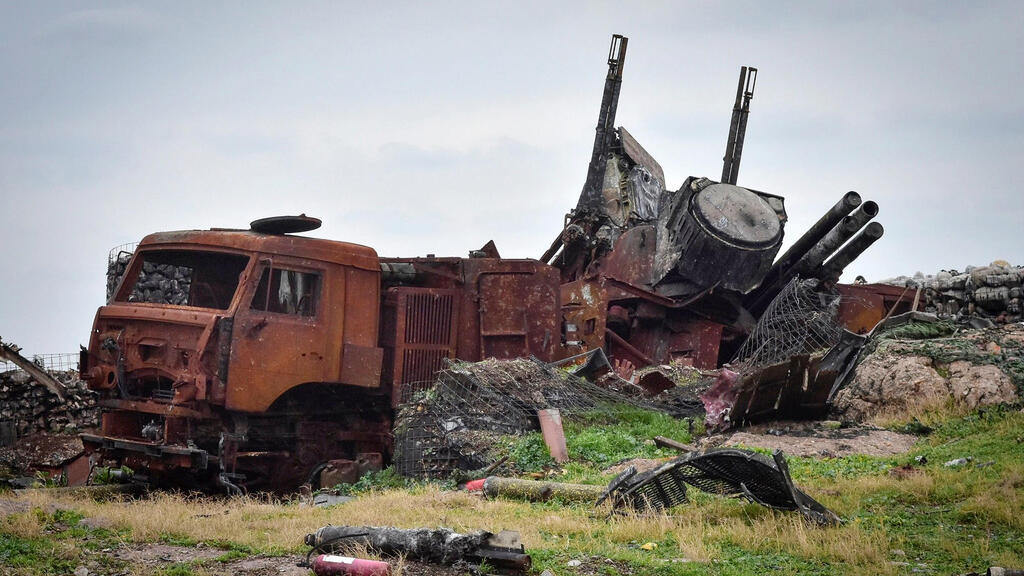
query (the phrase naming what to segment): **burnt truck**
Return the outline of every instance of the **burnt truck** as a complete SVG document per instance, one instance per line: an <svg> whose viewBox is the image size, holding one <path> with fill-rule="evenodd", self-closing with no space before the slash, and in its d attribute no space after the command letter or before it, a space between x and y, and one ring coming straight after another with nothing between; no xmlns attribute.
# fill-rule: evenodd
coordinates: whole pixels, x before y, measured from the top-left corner
<svg viewBox="0 0 1024 576"><path fill-rule="evenodd" d="M246 230L215 229L157 233L142 239L106 304L96 314L87 350L82 351L81 374L100 395L102 429L82 436L85 447L105 460L127 465L152 483L286 491L306 481L315 486L326 464L360 470L387 464L391 450L393 410L418 383L431 382L449 359L471 361L532 356L547 362L602 348L615 365L641 366L677 362L711 370L729 361L786 283L802 278L818 279L822 290L834 292L841 270L881 236L877 205L849 191L779 258L787 216L783 197L737 185L737 175L757 69L741 68L721 180L690 176L678 190L667 190L663 169L626 129L614 125L628 39L615 35L612 41L592 156L579 202L566 216L561 231L539 260L501 258L492 242L462 258L382 258L365 246L295 235L318 227L320 221L302 216L259 219ZM870 286L856 286L859 307L842 305L837 314L868 330L888 310L910 307L907 294L880 294Z"/></svg>
<svg viewBox="0 0 1024 576"><path fill-rule="evenodd" d="M298 486L327 461L345 460L379 466L390 452L392 408L400 401L403 385L431 379L447 359L513 358L531 355L552 361L561 347L558 272L536 261L497 258L493 250L474 251L474 258L381 258L369 247L289 234L319 223L305 216L257 220L249 230L217 229L156 233L141 240L109 302L98 310L79 369L91 388L100 392L101 432L81 436L88 450L127 466L152 483L182 486L275 489ZM163 276L159 286L146 283L155 273Z"/></svg>

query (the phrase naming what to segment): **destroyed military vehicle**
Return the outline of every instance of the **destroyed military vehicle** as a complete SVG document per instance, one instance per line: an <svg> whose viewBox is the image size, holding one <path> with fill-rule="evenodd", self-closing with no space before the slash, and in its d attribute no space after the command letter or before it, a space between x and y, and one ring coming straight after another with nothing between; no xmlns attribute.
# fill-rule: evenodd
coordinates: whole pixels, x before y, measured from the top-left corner
<svg viewBox="0 0 1024 576"><path fill-rule="evenodd" d="M102 429L81 438L97 459L127 465L148 482L188 486L284 490L316 481L327 462L361 469L385 465L390 458L392 413L412 383L432 380L448 359L472 360L533 356L546 362L602 347L611 358L640 366L673 361L711 369L730 359L774 295L797 274L820 278L828 289L848 263L881 235L881 226L869 222L878 207L849 192L778 260L786 219L784 198L735 184L757 69L742 68L721 182L691 176L678 191L666 190L662 168L625 129L613 127L628 39L615 35L609 54L604 94L588 176L577 207L571 211L551 248L540 260L501 259L492 242L464 258L382 258L366 246L296 235L320 224L306 216L259 219L247 230L216 229L155 233L141 240L106 305L98 309L80 372L101 397Z"/></svg>

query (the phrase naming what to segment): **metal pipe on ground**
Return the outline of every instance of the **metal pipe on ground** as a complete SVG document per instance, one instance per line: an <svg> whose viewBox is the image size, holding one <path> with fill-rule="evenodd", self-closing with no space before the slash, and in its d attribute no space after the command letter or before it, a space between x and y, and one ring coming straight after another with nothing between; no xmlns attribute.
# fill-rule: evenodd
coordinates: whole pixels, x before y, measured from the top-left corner
<svg viewBox="0 0 1024 576"><path fill-rule="evenodd" d="M492 476L487 478L484 483L483 490L484 495L492 499L500 496L513 499L540 502L548 501L553 498L567 502L595 502L604 492L606 487L600 486L540 481L536 481Z"/></svg>
<svg viewBox="0 0 1024 576"><path fill-rule="evenodd" d="M855 237L822 266L819 272L814 275L820 278L836 282L847 266L851 263L884 234L884 228L880 223L872 222L866 226L862 232Z"/></svg>

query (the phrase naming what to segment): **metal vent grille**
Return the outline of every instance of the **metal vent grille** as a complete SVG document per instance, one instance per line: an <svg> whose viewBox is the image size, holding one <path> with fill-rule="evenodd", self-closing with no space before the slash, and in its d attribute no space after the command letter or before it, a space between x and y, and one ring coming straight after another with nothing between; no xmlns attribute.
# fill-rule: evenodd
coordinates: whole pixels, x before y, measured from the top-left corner
<svg viewBox="0 0 1024 576"><path fill-rule="evenodd" d="M394 363L393 382L398 392L404 384L425 381L433 381L439 371L445 368L444 360L455 357L457 319L458 315L456 294L454 290L414 288L400 288L395 291L395 312L393 328L393 348L386 345L385 359Z"/></svg>
<svg viewBox="0 0 1024 576"><path fill-rule="evenodd" d="M451 339L453 298L452 294L421 293L419 294L407 294L405 302L406 315L405 336L405 344L432 344L447 345Z"/></svg>
<svg viewBox="0 0 1024 576"><path fill-rule="evenodd" d="M448 356L447 350L441 349L406 349L403 355L402 384L423 381L432 380L437 372L441 371L445 366L444 361Z"/></svg>

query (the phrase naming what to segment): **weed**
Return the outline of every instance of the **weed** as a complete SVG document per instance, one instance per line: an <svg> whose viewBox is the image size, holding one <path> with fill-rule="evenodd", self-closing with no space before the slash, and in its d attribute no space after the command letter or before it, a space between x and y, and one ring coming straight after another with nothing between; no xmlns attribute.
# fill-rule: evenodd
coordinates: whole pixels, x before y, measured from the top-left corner
<svg viewBox="0 0 1024 576"><path fill-rule="evenodd" d="M126 499L98 502L72 495L43 491L16 494L10 499L29 503L31 508L0 520L0 565L25 574L67 574L74 570L88 546L117 539L139 542L161 541L186 546L201 542L224 549L221 563L252 554L303 553L302 536L326 524L391 525L406 528L445 526L458 531L518 529L538 572L547 568L564 575L566 561L584 558L597 574L628 570L636 574L686 575L693 574L893 574L910 572L892 562L923 564L936 573L965 573L991 565L1024 565L1024 458L1020 457L1024 414L1013 409L993 409L967 414L937 410L917 417L932 430L907 454L890 457L854 456L828 459L790 458L790 468L799 486L845 519L841 525L825 529L809 526L795 513L769 510L759 505L690 490L690 501L664 513L613 515L590 506L487 500L467 493L442 490L437 484L410 484L386 470L351 488L358 500L326 509L284 504L266 497L200 498L161 493L140 500ZM602 465L620 458L673 456L646 442L655 433L689 441L688 424L646 414L624 419L583 418L566 422L567 437L584 437L560 479L607 481ZM80 527L81 516L106 519L113 526L108 532ZM201 574L205 567L189 564L170 567L178 574ZM945 461L972 455L974 463L958 468L945 468ZM915 472L894 477L889 469L912 463ZM528 441L509 448L526 460ZM58 508L74 509L49 515L42 511ZM645 542L658 543L653 550L640 549Z"/></svg>

